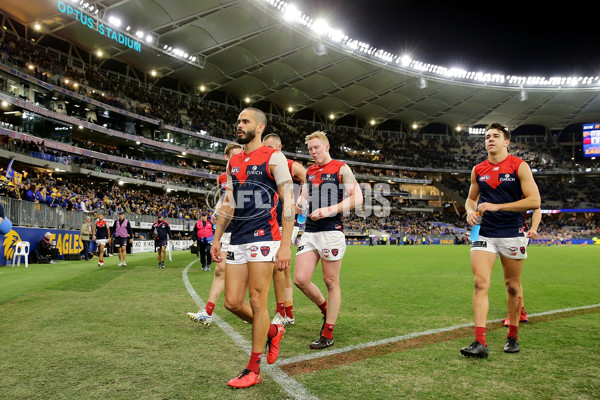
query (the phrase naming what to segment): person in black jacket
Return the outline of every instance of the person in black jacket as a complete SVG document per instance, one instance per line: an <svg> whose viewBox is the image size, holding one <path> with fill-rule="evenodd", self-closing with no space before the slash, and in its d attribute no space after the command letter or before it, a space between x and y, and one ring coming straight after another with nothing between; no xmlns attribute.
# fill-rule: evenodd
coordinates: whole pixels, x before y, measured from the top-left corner
<svg viewBox="0 0 600 400"><path fill-rule="evenodd" d="M57 258L59 253L57 247L56 249L55 243L51 238L51 232L46 232L44 236L40 241L36 249L38 260L45 259L49 258L51 263L56 263Z"/></svg>

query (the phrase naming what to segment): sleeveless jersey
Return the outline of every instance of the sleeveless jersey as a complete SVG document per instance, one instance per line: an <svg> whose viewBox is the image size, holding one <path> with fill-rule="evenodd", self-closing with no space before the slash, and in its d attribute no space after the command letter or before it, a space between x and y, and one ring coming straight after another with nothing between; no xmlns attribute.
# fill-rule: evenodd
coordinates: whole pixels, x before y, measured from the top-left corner
<svg viewBox="0 0 600 400"><path fill-rule="evenodd" d="M344 197L344 187L341 181L340 170L344 163L336 160L332 160L324 166L314 164L307 169L308 203L308 215L317 209L334 205L342 201ZM315 221L307 217L305 227L305 232L338 231L343 231L342 214L339 213L335 215Z"/></svg>
<svg viewBox="0 0 600 400"><path fill-rule="evenodd" d="M278 200L277 187L274 179L269 170L269 161L275 150L265 145L247 154L244 150L230 158L229 165L229 172L232 178L233 190L233 199L235 203L234 220L236 220L236 226L231 236L231 244L236 245L264 241L273 241L282 240L276 217L276 204Z"/></svg>
<svg viewBox="0 0 600 400"><path fill-rule="evenodd" d="M108 228L106 220L102 219L104 220L97 220L95 223L95 235L96 239L108 239Z"/></svg>
<svg viewBox="0 0 600 400"><path fill-rule="evenodd" d="M506 159L496 165L487 160L477 165L474 170L476 179L480 190L479 203L487 202L497 204L514 202L523 198L520 182L517 173L519 167L523 160L509 154ZM497 211L499 212L485 212L482 217L481 222L480 235L487 237L498 238L523 236L527 229L527 225L525 221L525 213L519 212Z"/></svg>
<svg viewBox="0 0 600 400"><path fill-rule="evenodd" d="M292 177L292 181L297 184L295 185L294 186L294 201L296 201L298 197L300 190L300 185L299 187L300 180L294 177L292 170L292 165L296 162L287 158L288 165L288 168ZM277 204L276 213L277 217L277 221L280 226L282 225L282 222L283 204L280 198L280 200ZM297 222L294 224L297 225Z"/></svg>
<svg viewBox="0 0 600 400"><path fill-rule="evenodd" d="M220 196L224 196L226 191L227 179L227 174L226 172L219 175L218 179L218 183ZM231 233L235 226L235 221L236 220L232 219L227 227L224 232L227 233Z"/></svg>

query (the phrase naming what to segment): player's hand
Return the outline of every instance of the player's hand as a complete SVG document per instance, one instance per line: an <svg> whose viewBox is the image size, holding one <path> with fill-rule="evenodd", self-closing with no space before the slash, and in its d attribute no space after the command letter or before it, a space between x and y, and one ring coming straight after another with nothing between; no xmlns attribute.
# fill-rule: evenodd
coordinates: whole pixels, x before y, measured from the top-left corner
<svg viewBox="0 0 600 400"><path fill-rule="evenodd" d="M317 220L331 216L336 214L336 212L330 209L332 208L328 207L324 207L316 210L311 213L309 217L313 220Z"/></svg>
<svg viewBox="0 0 600 400"><path fill-rule="evenodd" d="M285 270L289 268L291 263L291 250L290 246L280 246L280 247L276 254L276 268L281 271Z"/></svg>
<svg viewBox="0 0 600 400"><path fill-rule="evenodd" d="M214 242L214 243L211 247L210 254L213 260L214 261L218 263L223 261L223 259L221 255L221 243L219 242Z"/></svg>
<svg viewBox="0 0 600 400"><path fill-rule="evenodd" d="M470 226L473 226L479 223L480 213L475 211L472 211L468 213L466 218L467 222Z"/></svg>
<svg viewBox="0 0 600 400"><path fill-rule="evenodd" d="M532 239L537 239L539 236L537 230L534 230L532 229L527 232L526 237Z"/></svg>
<svg viewBox="0 0 600 400"><path fill-rule="evenodd" d="M215 225L217 223L217 219L214 214L212 216L211 214L210 220L211 224Z"/></svg>
<svg viewBox="0 0 600 400"><path fill-rule="evenodd" d="M478 209L477 209L481 216L485 211L489 211L493 212L498 211L500 210L500 206L497 204L490 203L486 202L478 204Z"/></svg>
<svg viewBox="0 0 600 400"><path fill-rule="evenodd" d="M305 209L307 206L307 202L303 197L299 197L295 205L296 209L296 214L303 214Z"/></svg>

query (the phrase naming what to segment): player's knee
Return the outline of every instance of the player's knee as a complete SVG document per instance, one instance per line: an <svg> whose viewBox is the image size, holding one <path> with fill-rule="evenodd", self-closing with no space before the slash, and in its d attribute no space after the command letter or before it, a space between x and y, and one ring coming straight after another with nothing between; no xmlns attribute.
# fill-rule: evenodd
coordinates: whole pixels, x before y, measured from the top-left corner
<svg viewBox="0 0 600 400"><path fill-rule="evenodd" d="M477 291L488 291L490 286L490 284L489 280L482 279L478 278L475 278L474 281L474 290Z"/></svg>
<svg viewBox="0 0 600 400"><path fill-rule="evenodd" d="M308 280L302 277L296 276L294 276L293 282L295 286L302 290L304 288L307 286L308 282L310 282L310 279L308 279Z"/></svg>
<svg viewBox="0 0 600 400"><path fill-rule="evenodd" d="M510 280L505 280L505 285L507 293L510 296L517 296L519 291L520 285L520 284L521 283Z"/></svg>
<svg viewBox="0 0 600 400"><path fill-rule="evenodd" d="M243 302L227 300L229 299L226 298L224 302L224 307L229 311L235 314L237 314L242 308Z"/></svg>
<svg viewBox="0 0 600 400"><path fill-rule="evenodd" d="M335 277L324 277L323 280L328 290L334 289L335 288L339 286L339 280Z"/></svg>

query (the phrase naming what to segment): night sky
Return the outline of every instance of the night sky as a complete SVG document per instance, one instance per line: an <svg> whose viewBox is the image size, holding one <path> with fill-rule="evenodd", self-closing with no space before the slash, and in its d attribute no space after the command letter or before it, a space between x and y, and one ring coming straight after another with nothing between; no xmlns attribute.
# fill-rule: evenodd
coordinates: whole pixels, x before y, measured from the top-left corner
<svg viewBox="0 0 600 400"><path fill-rule="evenodd" d="M396 0L287 0L313 18L325 17L331 26L342 30L346 35L396 54L410 54L413 59L448 67L459 67L471 71L483 71L508 75L549 76L600 76L600 20L588 2L572 1L553 6L548 2L527 1L481 2L444 2L421 0L412 1Z"/></svg>

